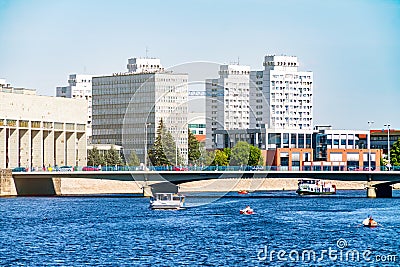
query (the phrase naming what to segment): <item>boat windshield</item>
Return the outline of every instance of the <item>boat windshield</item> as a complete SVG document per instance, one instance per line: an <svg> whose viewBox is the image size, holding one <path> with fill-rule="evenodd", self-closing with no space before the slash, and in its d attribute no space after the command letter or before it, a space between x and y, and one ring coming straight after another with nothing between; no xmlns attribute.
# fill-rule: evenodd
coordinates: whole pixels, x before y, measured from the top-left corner
<svg viewBox="0 0 400 267"><path fill-rule="evenodd" d="M168 201L172 199L172 194L164 194L158 193L160 194L156 194L156 198L157 200Z"/></svg>
<svg viewBox="0 0 400 267"><path fill-rule="evenodd" d="M320 180L299 180L299 183L304 184L315 184Z"/></svg>
<svg viewBox="0 0 400 267"><path fill-rule="evenodd" d="M173 196L173 200L176 201L180 201L181 200L181 196L175 195L177 196Z"/></svg>

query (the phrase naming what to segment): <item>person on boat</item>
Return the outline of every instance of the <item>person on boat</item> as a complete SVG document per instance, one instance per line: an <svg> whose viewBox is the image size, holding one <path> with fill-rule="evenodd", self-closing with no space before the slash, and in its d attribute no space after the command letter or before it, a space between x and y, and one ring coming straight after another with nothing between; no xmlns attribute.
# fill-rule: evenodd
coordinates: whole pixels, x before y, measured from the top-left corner
<svg viewBox="0 0 400 267"><path fill-rule="evenodd" d="M363 221L363 225L365 226L372 227L377 226L377 222L373 219L371 215L369 215L368 218L367 218Z"/></svg>
<svg viewBox="0 0 400 267"><path fill-rule="evenodd" d="M244 212L253 212L253 209L250 208L250 206L246 206L246 209L245 207Z"/></svg>

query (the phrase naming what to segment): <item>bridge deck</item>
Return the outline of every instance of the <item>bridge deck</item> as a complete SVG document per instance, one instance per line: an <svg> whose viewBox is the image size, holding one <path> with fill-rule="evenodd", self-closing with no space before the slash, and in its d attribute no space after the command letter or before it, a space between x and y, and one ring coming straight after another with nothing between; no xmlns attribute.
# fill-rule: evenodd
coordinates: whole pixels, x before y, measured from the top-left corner
<svg viewBox="0 0 400 267"><path fill-rule="evenodd" d="M75 172L16 172L12 173L13 179L28 178L78 178L101 179L128 181L168 181L175 184L179 184L187 182L214 179L219 179L240 178L244 179L255 178L291 178L306 179L308 178L315 179L349 181L366 181L381 182L400 183L400 171L158 171L160 172L152 171L77 171Z"/></svg>

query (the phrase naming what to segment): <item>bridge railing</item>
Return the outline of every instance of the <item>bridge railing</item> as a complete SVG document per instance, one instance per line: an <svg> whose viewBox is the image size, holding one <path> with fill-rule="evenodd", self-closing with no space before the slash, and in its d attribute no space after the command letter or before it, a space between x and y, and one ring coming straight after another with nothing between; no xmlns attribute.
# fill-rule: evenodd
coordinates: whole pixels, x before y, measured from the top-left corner
<svg viewBox="0 0 400 267"><path fill-rule="evenodd" d="M327 171L369 171L368 167L361 168L357 166L327 166L313 165L311 166L151 166L147 167L147 170L154 171L322 171L320 172ZM144 171L144 166L84 166L86 167L78 166L74 166L70 171ZM54 167L54 168L41 169L37 171L65 171L65 170L58 168ZM400 171L400 166L392 166L390 171ZM389 171L389 170L385 165L376 170L385 171ZM27 169L24 171L35 171L37 170L33 170ZM371 171L375 171L375 168L371 168Z"/></svg>

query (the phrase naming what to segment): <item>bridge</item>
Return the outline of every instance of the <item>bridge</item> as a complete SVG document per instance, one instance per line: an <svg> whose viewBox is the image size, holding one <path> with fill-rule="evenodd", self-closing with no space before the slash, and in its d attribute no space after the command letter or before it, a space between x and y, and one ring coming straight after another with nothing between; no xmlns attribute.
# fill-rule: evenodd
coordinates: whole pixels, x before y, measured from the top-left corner
<svg viewBox="0 0 400 267"><path fill-rule="evenodd" d="M400 171L256 171L206 171L202 171L83 171L61 172L12 172L12 178L16 184L23 181L26 183L37 181L52 181L53 179L61 178L65 179L69 178L104 179L108 180L131 181L143 182L151 184L168 184L176 186L183 183L197 181L215 179L258 179L279 178L284 179L288 178L333 180L344 181L359 181L368 182L367 193L368 197L392 197L392 185L400 182Z"/></svg>

